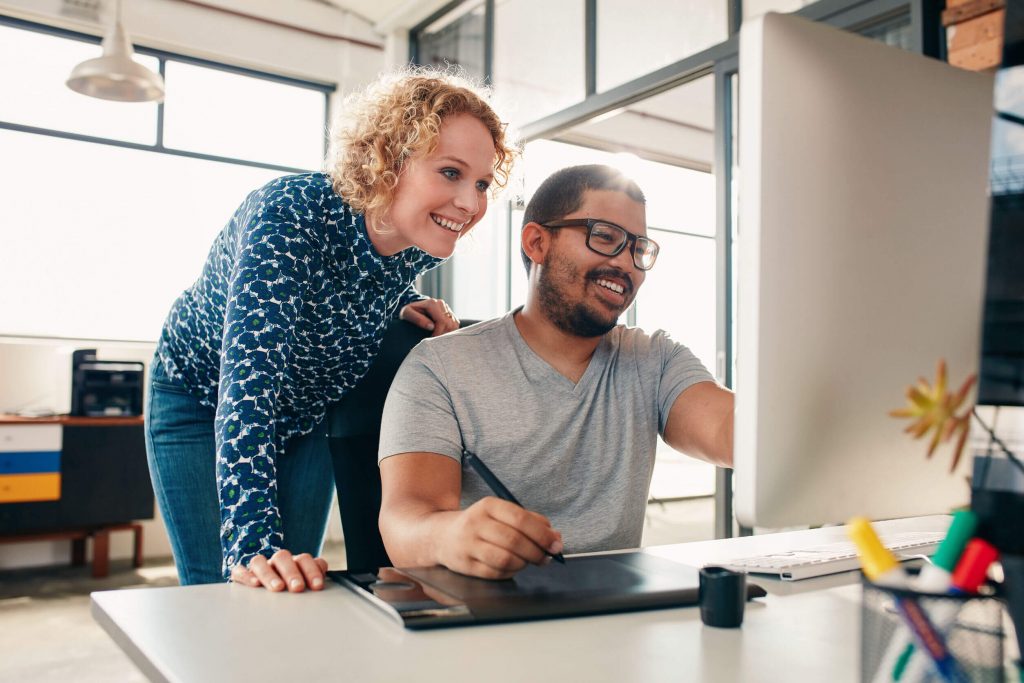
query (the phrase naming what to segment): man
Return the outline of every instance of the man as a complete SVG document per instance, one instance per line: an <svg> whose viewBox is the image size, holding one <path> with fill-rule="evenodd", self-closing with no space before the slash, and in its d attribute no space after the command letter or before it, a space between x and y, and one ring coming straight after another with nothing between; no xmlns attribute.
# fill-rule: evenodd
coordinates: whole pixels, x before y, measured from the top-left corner
<svg viewBox="0 0 1024 683"><path fill-rule="evenodd" d="M657 245L646 238L645 199L639 187L608 166L576 166L558 171L541 185L525 211L521 246L530 281L526 305L504 317L421 343L407 358L394 381L384 411L379 455L383 492L380 527L389 556L397 566L443 565L461 573L488 578L508 578L528 563L542 564L550 554L638 547L640 540L659 431L673 448L723 467L732 465L733 394L719 386L692 353L660 331L653 334L615 324L632 301L657 255ZM477 454L525 507L496 498L476 473L461 468L462 450Z"/></svg>

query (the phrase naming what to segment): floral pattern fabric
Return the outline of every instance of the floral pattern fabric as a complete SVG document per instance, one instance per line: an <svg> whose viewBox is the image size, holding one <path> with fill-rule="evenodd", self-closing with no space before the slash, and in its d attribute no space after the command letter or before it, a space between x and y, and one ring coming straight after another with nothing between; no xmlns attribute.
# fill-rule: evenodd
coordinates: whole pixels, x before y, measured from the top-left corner
<svg viewBox="0 0 1024 683"><path fill-rule="evenodd" d="M199 279L173 303L156 349L166 373L215 410L216 468L221 510L221 535L225 579L236 564L246 565L257 554L268 556L286 545L276 502L275 464L288 437L310 433L325 415L329 403L337 401L362 378L378 352L387 325L405 304L423 298L412 285L416 276L442 262L413 246L393 256L379 256L368 238L364 219L335 193L326 174L312 173L278 178L250 194L216 238Z"/></svg>

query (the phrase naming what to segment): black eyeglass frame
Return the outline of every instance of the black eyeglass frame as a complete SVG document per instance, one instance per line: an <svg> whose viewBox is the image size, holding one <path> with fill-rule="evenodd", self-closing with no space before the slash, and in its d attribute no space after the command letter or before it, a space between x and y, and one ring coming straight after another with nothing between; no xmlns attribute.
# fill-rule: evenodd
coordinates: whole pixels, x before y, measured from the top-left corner
<svg viewBox="0 0 1024 683"><path fill-rule="evenodd" d="M660 245L649 237L637 235L623 227L608 220L591 218L581 218L579 219L567 219L538 224L545 228L552 229L570 227L582 227L587 229L587 235L586 244L589 249L604 256L614 257L621 253L628 243L636 269L643 271L650 271L655 264L660 251ZM621 231L625 234L625 240L611 253L597 249L590 243L594 227L598 224L608 225ZM653 245L654 249L650 265L645 268L638 258L636 246L640 240Z"/></svg>

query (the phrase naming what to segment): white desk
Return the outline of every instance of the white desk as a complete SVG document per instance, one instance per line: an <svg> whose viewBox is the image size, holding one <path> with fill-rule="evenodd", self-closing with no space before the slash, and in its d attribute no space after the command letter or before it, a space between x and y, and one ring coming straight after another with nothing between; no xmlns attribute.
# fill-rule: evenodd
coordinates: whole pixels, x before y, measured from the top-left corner
<svg viewBox="0 0 1024 683"><path fill-rule="evenodd" d="M194 682L331 680L460 682L593 681L857 681L859 677L859 577L853 572L790 583L755 578L769 593L768 597L748 604L743 628L727 630L703 627L696 607L625 614L414 632L402 629L366 601L336 584L319 593L277 594L236 585L223 585L100 592L91 595L94 618L152 680ZM698 566L751 555L846 539L842 528L823 529L658 547L650 550L663 557ZM951 518L940 516L880 523L880 531L944 531Z"/></svg>

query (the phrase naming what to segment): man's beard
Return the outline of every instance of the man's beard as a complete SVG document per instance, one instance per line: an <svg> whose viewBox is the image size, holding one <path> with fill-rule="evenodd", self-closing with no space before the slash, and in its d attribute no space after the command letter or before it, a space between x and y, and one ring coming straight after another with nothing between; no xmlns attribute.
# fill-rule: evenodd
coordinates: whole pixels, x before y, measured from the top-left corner
<svg viewBox="0 0 1024 683"><path fill-rule="evenodd" d="M547 318L561 330L572 335L584 338L590 338L602 336L617 326L617 317L613 317L609 320L602 319L583 302L570 303L553 278L553 274L557 268L561 282L570 282L576 279L589 280L592 273L582 277L574 264L562 258L556 258L550 252L544 261L538 282L539 301Z"/></svg>

